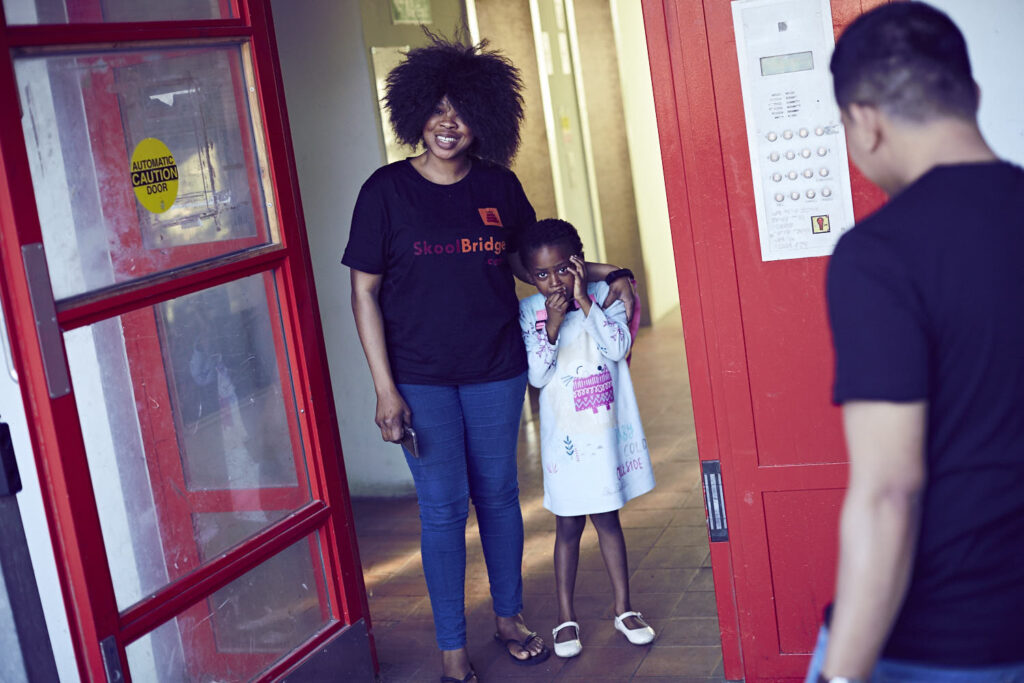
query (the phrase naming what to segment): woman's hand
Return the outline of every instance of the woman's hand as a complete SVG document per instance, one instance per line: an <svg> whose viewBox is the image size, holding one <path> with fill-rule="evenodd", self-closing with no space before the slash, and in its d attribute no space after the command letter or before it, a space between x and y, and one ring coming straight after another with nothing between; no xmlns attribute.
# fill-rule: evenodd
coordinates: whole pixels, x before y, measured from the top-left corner
<svg viewBox="0 0 1024 683"><path fill-rule="evenodd" d="M635 283L630 277L622 277L613 281L609 286L609 292L602 306L603 309L607 309L611 304L620 299L625 306L626 312L627 322L631 320L634 312L635 294Z"/></svg>
<svg viewBox="0 0 1024 683"><path fill-rule="evenodd" d="M379 291L383 275L366 273L353 269L351 273L352 291L352 305L357 329L369 366L378 399L375 420L385 441L397 442L401 440L406 425L411 425L411 412L395 385L387 354L383 318L379 305Z"/></svg>
<svg viewBox="0 0 1024 683"><path fill-rule="evenodd" d="M378 395L375 423L381 430L382 440L396 443L402 440L406 425L411 425L411 411L399 392L395 389Z"/></svg>

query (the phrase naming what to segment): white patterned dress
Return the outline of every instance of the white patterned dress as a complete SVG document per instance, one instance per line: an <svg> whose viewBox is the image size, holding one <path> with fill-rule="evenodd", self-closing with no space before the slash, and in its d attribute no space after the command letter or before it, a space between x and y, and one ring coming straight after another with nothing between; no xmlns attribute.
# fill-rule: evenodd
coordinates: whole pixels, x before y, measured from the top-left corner
<svg viewBox="0 0 1024 683"><path fill-rule="evenodd" d="M623 302L617 300L606 311L594 303L588 316L579 310L567 313L554 345L547 340L545 298L539 293L520 301L520 324L528 356L530 384L540 388L541 455L544 472L544 506L558 516L576 516L619 510L627 501L654 488L653 472L626 359L631 343ZM603 302L609 290L604 282L587 285L592 302Z"/></svg>

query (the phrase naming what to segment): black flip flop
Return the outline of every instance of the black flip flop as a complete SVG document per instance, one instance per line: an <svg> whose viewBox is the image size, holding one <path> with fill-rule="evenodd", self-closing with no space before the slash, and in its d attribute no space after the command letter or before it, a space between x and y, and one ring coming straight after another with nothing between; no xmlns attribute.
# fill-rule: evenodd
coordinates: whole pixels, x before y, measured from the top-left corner
<svg viewBox="0 0 1024 683"><path fill-rule="evenodd" d="M536 632L531 632L521 641L515 638L507 639L503 639L499 633L494 633L494 639L504 647L506 652L509 656L516 664L526 666L531 666L539 664L547 660L550 657L551 651L545 644L540 652L525 659L521 659L515 656L508 648L509 644L514 643L518 645L525 651L529 653L528 645L535 639L540 638Z"/></svg>
<svg viewBox="0 0 1024 683"><path fill-rule="evenodd" d="M443 676L439 679L441 683L468 683L477 675L471 666L470 669L465 678L459 679L449 676Z"/></svg>

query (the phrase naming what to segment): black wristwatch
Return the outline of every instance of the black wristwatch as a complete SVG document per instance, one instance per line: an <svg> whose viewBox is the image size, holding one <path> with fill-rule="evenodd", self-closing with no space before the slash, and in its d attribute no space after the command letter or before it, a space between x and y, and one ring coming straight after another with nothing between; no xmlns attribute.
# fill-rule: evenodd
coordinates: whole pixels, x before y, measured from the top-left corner
<svg viewBox="0 0 1024 683"><path fill-rule="evenodd" d="M605 278L605 284L611 285L614 281L627 276L630 280L635 280L635 276L631 270L627 268L622 268L610 272Z"/></svg>

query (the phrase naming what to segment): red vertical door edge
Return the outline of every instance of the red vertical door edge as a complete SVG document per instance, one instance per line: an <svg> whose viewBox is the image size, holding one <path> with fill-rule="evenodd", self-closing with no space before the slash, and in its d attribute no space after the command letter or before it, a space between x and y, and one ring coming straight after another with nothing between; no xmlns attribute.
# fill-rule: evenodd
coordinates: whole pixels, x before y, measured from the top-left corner
<svg viewBox="0 0 1024 683"><path fill-rule="evenodd" d="M710 543L726 679L802 681L824 606L832 597L837 546L837 521L847 470L837 409L831 405L832 354L824 300L825 257L769 262L761 260L731 5L727 0L642 0L665 177L700 461L720 461L729 540ZM854 170L852 186L855 215L864 216L882 203L884 196ZM885 0L832 0L833 24L837 35L852 19Z"/></svg>

